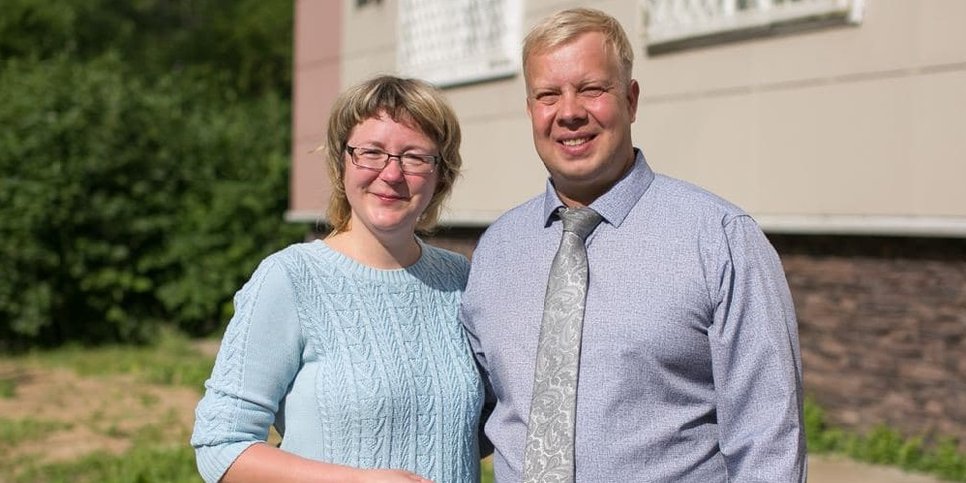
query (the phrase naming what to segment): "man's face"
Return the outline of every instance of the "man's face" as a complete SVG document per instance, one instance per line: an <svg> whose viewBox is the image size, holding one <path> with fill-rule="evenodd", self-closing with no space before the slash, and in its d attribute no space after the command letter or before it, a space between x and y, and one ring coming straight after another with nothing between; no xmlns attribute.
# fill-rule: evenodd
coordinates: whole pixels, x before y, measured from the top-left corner
<svg viewBox="0 0 966 483"><path fill-rule="evenodd" d="M595 31L580 35L569 43L530 56L527 60L527 111L531 120L535 147L549 172L559 195L568 204L587 205L610 188L633 165L634 157L629 125L635 120L639 89L635 80L624 86L621 81L618 59L608 46L603 35Z"/></svg>

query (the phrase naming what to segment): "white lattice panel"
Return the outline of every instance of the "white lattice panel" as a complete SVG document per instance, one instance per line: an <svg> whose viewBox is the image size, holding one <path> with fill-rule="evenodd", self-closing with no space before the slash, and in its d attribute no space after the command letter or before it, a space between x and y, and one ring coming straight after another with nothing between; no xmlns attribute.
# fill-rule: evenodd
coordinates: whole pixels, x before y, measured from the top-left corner
<svg viewBox="0 0 966 483"><path fill-rule="evenodd" d="M398 14L397 63L399 72L403 75L422 78L440 86L471 82L516 74L519 68L522 13L521 0L400 0Z"/></svg>
<svg viewBox="0 0 966 483"><path fill-rule="evenodd" d="M839 16L851 22L858 22L861 18L862 0L645 0L646 31L649 45L653 45L704 36L820 17Z"/></svg>

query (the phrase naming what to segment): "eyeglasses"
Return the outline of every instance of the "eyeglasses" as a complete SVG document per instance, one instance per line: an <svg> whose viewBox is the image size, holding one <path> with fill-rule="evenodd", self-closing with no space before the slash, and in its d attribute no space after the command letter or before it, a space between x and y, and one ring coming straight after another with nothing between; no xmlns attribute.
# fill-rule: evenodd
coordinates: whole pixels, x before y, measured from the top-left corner
<svg viewBox="0 0 966 483"><path fill-rule="evenodd" d="M389 163L391 158L395 158L399 160L401 171L406 174L424 175L433 173L437 163L442 157L434 155L404 154L392 154L378 149L354 147L347 145L346 150L350 155L352 163L357 167L379 171L383 170Z"/></svg>

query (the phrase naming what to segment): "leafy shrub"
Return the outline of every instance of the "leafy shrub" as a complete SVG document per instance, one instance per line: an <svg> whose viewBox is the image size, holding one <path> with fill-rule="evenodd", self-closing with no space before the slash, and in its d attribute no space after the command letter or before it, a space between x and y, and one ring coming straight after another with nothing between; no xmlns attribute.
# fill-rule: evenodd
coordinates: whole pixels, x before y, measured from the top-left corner
<svg viewBox="0 0 966 483"><path fill-rule="evenodd" d="M3 63L0 80L0 173L0 258L0 341L57 344L67 341L142 341L151 337L164 320L175 320L181 328L195 334L214 330L226 315L228 299L262 256L298 238L302 229L282 223L287 182L288 108L280 98L270 94L248 101L231 101L189 71L148 81L134 77L116 56L108 55L80 63L62 56L44 60L12 59Z"/></svg>
<svg viewBox="0 0 966 483"><path fill-rule="evenodd" d="M64 55L81 62L102 56L106 52L112 51L139 76L148 79L185 69L203 70L207 82L217 82L245 97L254 97L271 92L288 99L290 90L293 3L288 1L238 0L64 0L4 0L0 24L0 59L18 58L45 59Z"/></svg>

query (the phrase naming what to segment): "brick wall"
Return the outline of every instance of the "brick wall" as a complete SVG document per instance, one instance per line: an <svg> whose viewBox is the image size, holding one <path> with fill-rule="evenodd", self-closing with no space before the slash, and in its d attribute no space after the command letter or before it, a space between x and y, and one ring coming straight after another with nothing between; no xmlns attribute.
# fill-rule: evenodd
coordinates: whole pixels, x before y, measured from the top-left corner
<svg viewBox="0 0 966 483"><path fill-rule="evenodd" d="M782 258L798 313L806 392L825 409L831 424L861 432L883 423L910 436L955 436L966 449L966 240L958 239L771 235L771 239ZM447 229L428 239L434 244L471 256L481 229Z"/></svg>
<svg viewBox="0 0 966 483"><path fill-rule="evenodd" d="M882 422L909 435L957 437L966 444L966 240L871 237L770 236L781 255L798 314L806 390L826 409L833 423L864 432Z"/></svg>

